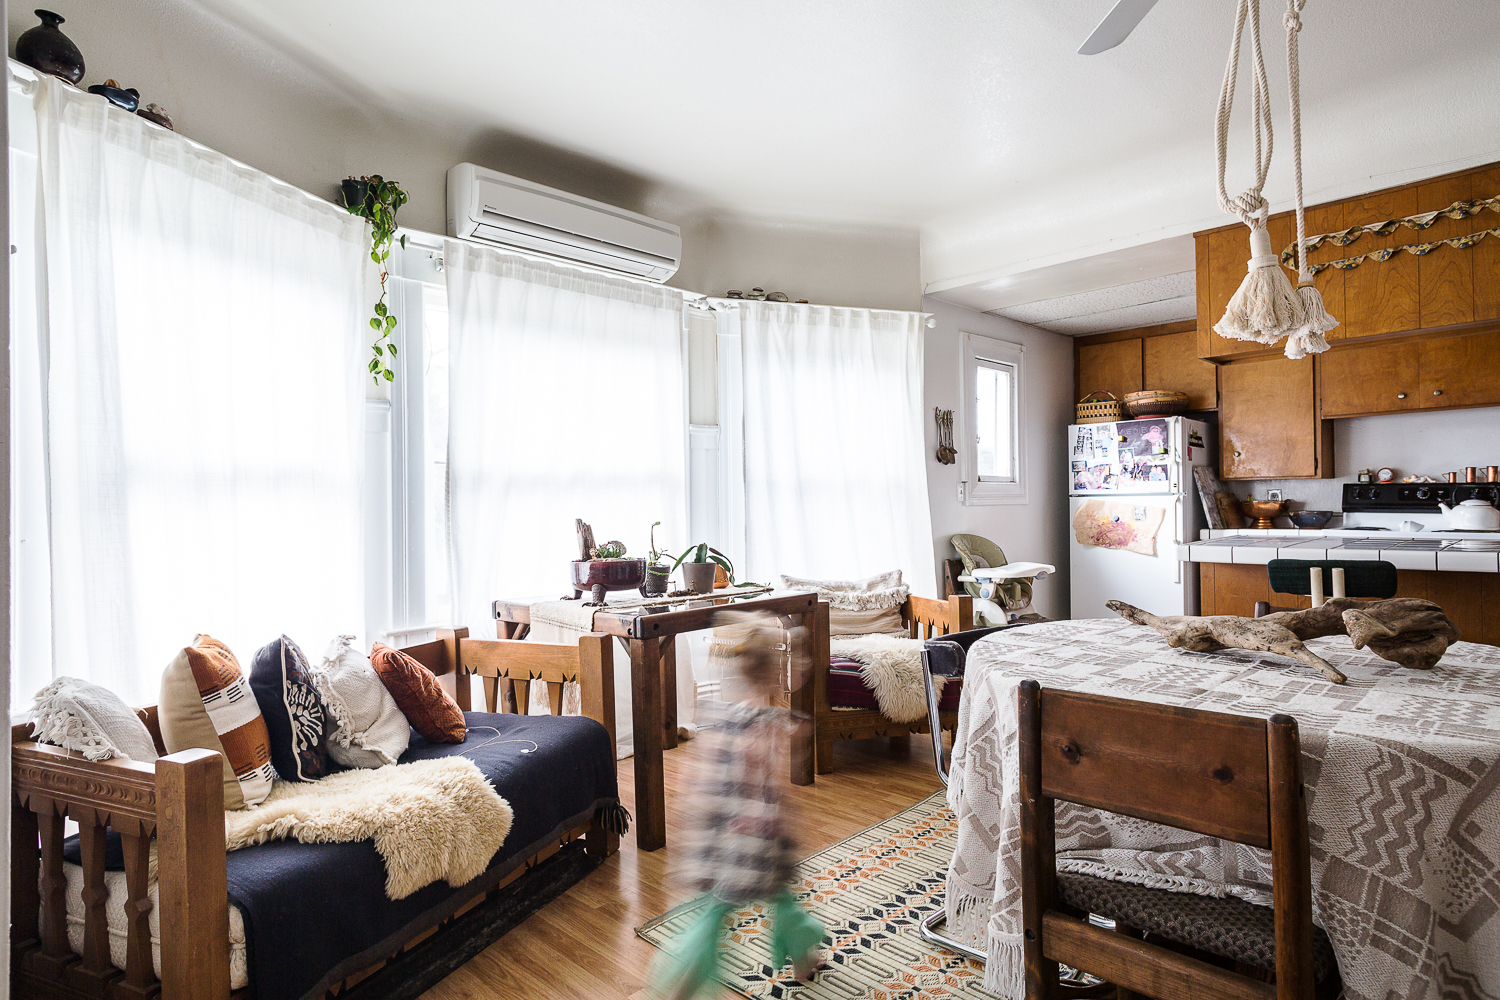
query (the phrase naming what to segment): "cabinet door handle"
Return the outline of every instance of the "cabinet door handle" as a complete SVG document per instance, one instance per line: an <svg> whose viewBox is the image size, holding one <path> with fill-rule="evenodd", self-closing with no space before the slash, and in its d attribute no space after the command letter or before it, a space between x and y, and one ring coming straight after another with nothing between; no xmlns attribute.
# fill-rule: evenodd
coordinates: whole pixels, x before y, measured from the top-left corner
<svg viewBox="0 0 1500 1000"><path fill-rule="evenodd" d="M1407 398L1407 394L1403 392L1397 394L1397 399L1403 399Z"/></svg>
<svg viewBox="0 0 1500 1000"><path fill-rule="evenodd" d="M1433 393L1434 396L1439 396L1443 395L1443 390L1434 390Z"/></svg>
<svg viewBox="0 0 1500 1000"><path fill-rule="evenodd" d="M1241 457L1242 453L1241 451L1235 451L1234 454L1235 457Z"/></svg>

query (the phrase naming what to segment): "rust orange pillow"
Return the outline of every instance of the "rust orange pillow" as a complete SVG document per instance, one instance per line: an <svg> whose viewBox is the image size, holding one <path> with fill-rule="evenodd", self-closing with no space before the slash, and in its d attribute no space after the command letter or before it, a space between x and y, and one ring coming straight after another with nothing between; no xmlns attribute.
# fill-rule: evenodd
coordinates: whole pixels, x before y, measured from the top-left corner
<svg viewBox="0 0 1500 1000"><path fill-rule="evenodd" d="M466 737L466 724L460 709L431 673L415 660L400 651L377 642L371 648L370 663L412 727L429 742L453 744L462 743Z"/></svg>

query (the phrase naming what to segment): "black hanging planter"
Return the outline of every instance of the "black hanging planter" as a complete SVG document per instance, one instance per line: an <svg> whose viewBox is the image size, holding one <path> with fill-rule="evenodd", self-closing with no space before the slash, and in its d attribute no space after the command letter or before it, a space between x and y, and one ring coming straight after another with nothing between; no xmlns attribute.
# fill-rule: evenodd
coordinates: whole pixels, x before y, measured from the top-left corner
<svg viewBox="0 0 1500 1000"><path fill-rule="evenodd" d="M34 12L42 23L29 29L19 37L16 47L17 60L42 72L59 77L75 85L83 78L85 65L81 50L57 27L66 20L56 13L39 8Z"/></svg>
<svg viewBox="0 0 1500 1000"><path fill-rule="evenodd" d="M370 182L365 180L350 178L341 181L341 195L344 207L352 211L357 211L368 205L370 194Z"/></svg>

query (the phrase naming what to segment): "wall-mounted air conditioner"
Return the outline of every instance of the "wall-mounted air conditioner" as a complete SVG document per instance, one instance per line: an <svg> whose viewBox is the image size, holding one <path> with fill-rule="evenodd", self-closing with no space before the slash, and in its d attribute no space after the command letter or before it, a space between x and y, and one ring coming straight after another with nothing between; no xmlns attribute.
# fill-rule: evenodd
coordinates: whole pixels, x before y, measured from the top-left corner
<svg viewBox="0 0 1500 1000"><path fill-rule="evenodd" d="M681 234L678 226L469 163L460 163L447 173L448 232L450 236L550 257L564 262L584 264L663 283L678 270L681 258Z"/></svg>

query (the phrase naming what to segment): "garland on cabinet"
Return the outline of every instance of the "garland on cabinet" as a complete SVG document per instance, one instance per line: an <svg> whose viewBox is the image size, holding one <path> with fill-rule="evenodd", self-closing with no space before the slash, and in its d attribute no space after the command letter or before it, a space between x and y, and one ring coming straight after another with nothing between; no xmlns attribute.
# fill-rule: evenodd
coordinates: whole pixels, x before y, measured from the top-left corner
<svg viewBox="0 0 1500 1000"><path fill-rule="evenodd" d="M1387 236L1403 227L1418 231L1429 229L1440 218L1459 220L1477 215L1485 209L1500 213L1500 195L1490 198L1466 202L1458 201L1442 210L1353 227L1334 233L1321 234L1305 241L1305 251L1310 252L1326 243L1339 247L1349 246L1365 234ZM1341 270L1353 269L1366 260L1383 263L1402 251L1421 257L1445 244L1458 250L1469 249L1488 236L1500 237L1500 226L1464 235L1430 242L1409 244L1377 250L1346 258L1307 266L1308 274L1315 275L1330 267ZM1280 263L1291 268L1296 258L1297 244L1293 243L1280 254Z"/></svg>

